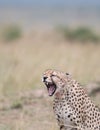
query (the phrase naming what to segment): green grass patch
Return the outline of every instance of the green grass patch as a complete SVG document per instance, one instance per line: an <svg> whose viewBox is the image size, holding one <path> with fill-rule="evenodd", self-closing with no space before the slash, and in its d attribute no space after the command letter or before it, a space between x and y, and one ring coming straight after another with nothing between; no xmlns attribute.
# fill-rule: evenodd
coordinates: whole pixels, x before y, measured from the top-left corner
<svg viewBox="0 0 100 130"><path fill-rule="evenodd" d="M22 109L23 107L22 102L18 100L16 100L16 102L15 100L11 106L11 109Z"/></svg>
<svg viewBox="0 0 100 130"><path fill-rule="evenodd" d="M20 27L15 25L12 25L4 28L2 33L2 37L4 41L9 42L19 39L22 35L22 32Z"/></svg>
<svg viewBox="0 0 100 130"><path fill-rule="evenodd" d="M79 27L75 29L73 29L66 27L62 26L58 26L56 30L61 33L64 37L66 39L70 41L76 42L74 41L83 42L81 43L85 42L83 43L90 42L96 43L100 41L100 36L98 36L95 32L94 34L94 30L93 32L90 28L86 27Z"/></svg>

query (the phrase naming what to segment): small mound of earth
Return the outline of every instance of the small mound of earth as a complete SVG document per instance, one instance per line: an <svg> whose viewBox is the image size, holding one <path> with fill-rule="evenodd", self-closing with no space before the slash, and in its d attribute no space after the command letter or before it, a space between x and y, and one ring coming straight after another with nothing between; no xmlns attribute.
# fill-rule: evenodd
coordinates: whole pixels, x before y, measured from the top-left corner
<svg viewBox="0 0 100 130"><path fill-rule="evenodd" d="M90 96L94 96L95 95L100 94L100 82L93 82L87 85L86 86L87 91Z"/></svg>

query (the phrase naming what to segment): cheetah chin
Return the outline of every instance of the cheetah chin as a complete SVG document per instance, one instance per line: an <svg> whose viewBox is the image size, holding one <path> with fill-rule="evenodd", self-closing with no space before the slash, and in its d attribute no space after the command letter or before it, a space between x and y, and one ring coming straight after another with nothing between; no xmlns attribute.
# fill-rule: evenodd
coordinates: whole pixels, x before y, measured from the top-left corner
<svg viewBox="0 0 100 130"><path fill-rule="evenodd" d="M55 92L57 87L56 87L55 83L51 82L45 82L45 84L47 88L49 95L49 96L53 96L53 95Z"/></svg>

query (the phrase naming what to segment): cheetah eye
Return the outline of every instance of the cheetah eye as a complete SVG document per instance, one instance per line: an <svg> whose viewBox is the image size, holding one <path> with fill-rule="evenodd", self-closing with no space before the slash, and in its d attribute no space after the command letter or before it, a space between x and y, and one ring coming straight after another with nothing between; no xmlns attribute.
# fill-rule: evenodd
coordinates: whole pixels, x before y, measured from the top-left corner
<svg viewBox="0 0 100 130"><path fill-rule="evenodd" d="M53 75L53 74L49 76L51 77L55 75Z"/></svg>
<svg viewBox="0 0 100 130"><path fill-rule="evenodd" d="M51 77L55 76L56 75L52 74Z"/></svg>

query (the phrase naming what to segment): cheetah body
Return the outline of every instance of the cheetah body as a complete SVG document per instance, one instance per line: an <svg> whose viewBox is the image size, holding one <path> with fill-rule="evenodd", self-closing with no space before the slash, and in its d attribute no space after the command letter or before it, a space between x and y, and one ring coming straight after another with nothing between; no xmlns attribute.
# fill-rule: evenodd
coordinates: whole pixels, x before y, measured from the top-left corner
<svg viewBox="0 0 100 130"><path fill-rule="evenodd" d="M65 130L100 130L100 113L98 109L93 103L81 85L68 74L54 70L48 70L44 73L44 77L46 77L45 84L49 84L52 86L53 86L52 84L55 84L56 89L53 94L54 94L53 108L56 118L58 122L59 127L60 125L60 130L64 129ZM52 92L53 88L49 86L49 88Z"/></svg>

